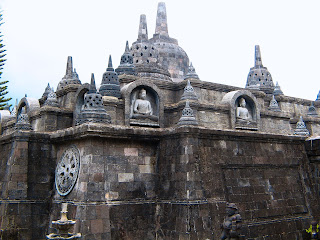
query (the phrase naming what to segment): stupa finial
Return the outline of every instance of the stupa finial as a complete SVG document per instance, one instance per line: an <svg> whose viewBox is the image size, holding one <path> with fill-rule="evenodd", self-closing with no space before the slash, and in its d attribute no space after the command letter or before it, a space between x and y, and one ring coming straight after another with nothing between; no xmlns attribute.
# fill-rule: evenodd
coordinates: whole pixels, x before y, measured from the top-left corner
<svg viewBox="0 0 320 240"><path fill-rule="evenodd" d="M88 93L96 93L97 92L96 87L94 73L91 73L91 81Z"/></svg>
<svg viewBox="0 0 320 240"><path fill-rule="evenodd" d="M112 59L110 54L109 56L108 65L107 71L114 71L112 63Z"/></svg>
<svg viewBox="0 0 320 240"><path fill-rule="evenodd" d="M148 36L147 25L146 15L142 14L140 16L140 22L139 26L138 39L136 40L140 41L144 40L148 40Z"/></svg>
<svg viewBox="0 0 320 240"><path fill-rule="evenodd" d="M260 67L264 66L262 64L261 56L260 47L259 45L255 45L255 67Z"/></svg>
<svg viewBox="0 0 320 240"><path fill-rule="evenodd" d="M168 34L167 17L166 10L166 6L164 2L159 2L158 5L157 14L156 25L155 34L164 35L162 36L169 36Z"/></svg>
<svg viewBox="0 0 320 240"><path fill-rule="evenodd" d="M66 71L66 76L72 76L73 74L73 68L72 57L70 56L68 56Z"/></svg>
<svg viewBox="0 0 320 240"><path fill-rule="evenodd" d="M126 43L125 52L129 52L130 51L129 48L129 44L127 40Z"/></svg>

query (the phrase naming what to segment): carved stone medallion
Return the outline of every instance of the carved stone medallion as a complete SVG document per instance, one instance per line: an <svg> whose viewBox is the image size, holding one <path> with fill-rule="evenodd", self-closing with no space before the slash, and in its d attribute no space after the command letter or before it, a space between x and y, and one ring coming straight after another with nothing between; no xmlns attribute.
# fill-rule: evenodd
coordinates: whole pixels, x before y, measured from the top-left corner
<svg viewBox="0 0 320 240"><path fill-rule="evenodd" d="M65 196L69 194L73 188L77 180L79 170L80 166L80 155L79 150L74 146L72 146L65 150L60 159L60 160L57 165L55 175L55 183L57 191L61 196Z"/></svg>

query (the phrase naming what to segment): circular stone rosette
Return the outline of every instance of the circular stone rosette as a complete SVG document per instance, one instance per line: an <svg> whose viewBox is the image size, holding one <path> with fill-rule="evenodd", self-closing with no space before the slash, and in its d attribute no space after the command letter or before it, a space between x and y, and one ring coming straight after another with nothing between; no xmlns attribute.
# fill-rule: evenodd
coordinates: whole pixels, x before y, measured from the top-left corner
<svg viewBox="0 0 320 240"><path fill-rule="evenodd" d="M65 150L60 159L60 160L57 165L55 173L55 184L57 191L61 196L65 196L69 194L73 188L77 180L79 170L80 166L80 155L79 150L74 146L72 146Z"/></svg>

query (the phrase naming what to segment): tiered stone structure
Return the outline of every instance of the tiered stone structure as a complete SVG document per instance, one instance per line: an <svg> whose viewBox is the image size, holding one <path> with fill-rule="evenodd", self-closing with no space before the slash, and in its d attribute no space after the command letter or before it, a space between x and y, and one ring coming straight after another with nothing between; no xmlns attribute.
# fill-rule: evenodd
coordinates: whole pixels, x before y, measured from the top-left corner
<svg viewBox="0 0 320 240"><path fill-rule="evenodd" d="M246 88L250 89L254 89L262 91L268 94L270 94L274 92L275 88L274 89L274 84L270 73L267 68L262 65L262 61L261 57L260 46L256 44L255 49L255 66L251 68L250 69L247 80Z"/></svg>
<svg viewBox="0 0 320 240"><path fill-rule="evenodd" d="M54 231L50 222L59 218L61 203L69 202L69 218L76 220L73 234L81 233L83 239L214 239L236 237L250 239L302 239L313 219L319 222L320 158L320 134L319 101L315 101L313 107L317 115L308 114L313 101L274 93L274 86L266 68L262 66L259 48L256 48L256 63L245 89L191 78L182 80L187 73L189 63L186 59L170 57L170 61L160 56L173 56L171 50L160 48L158 43L171 41L167 34L164 4L159 4L156 40L148 39L145 17L141 21L138 40L129 51L137 55L131 57L137 74L115 73L110 62L98 94L92 76L91 83L81 84L69 57L66 76L60 81L56 92L57 106L48 106L49 93L38 99L27 97L22 98L14 111L0 110L0 222L2 239L24 239L41 240ZM175 82L172 68L182 70L181 80ZM270 109L273 93L281 112ZM151 53L159 56L154 59L155 67L146 67ZM16 127L23 123L29 124L30 128ZM117 95L103 94L116 89ZM176 68L164 65L166 61ZM230 210L226 217L225 207ZM141 53L150 53L145 58ZM116 88L107 88L113 83ZM305 123L298 120L301 115ZM261 78L260 84L255 74ZM106 116L107 121L99 121Z"/></svg>
<svg viewBox="0 0 320 240"><path fill-rule="evenodd" d="M118 75L121 74L135 75L135 69L133 63L133 57L131 53L130 53L128 41L126 41L126 46L124 54L121 57L121 59L119 67L115 70L118 74Z"/></svg>
<svg viewBox="0 0 320 240"><path fill-rule="evenodd" d="M114 70L112 63L112 60L111 55L109 56L108 67L103 75L103 77L99 90L100 94L104 96L109 96L119 98L121 97L120 90L120 84L118 79L118 75Z"/></svg>

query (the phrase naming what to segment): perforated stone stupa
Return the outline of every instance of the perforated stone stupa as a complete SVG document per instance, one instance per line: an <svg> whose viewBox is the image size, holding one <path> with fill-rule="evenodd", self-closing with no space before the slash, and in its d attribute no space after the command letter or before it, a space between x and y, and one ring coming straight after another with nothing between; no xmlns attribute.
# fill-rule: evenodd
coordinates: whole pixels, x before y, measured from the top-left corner
<svg viewBox="0 0 320 240"><path fill-rule="evenodd" d="M72 65L72 58L68 57L66 73L56 88L52 83L43 82L44 93L37 98L25 96L17 102L14 109L0 110L0 238L34 240L79 238L86 240L126 240L239 239L258 240L262 239L301 240L306 239L306 230L313 220L319 221L320 211L320 94L316 101L292 97L284 95L278 84L274 86L270 72L262 64L259 45L255 46L255 65L250 71L245 88L221 84L214 79L200 79L186 53L168 33L167 13L164 2L158 4L155 35L150 39L148 35L146 16L141 14L137 40L131 46L127 43L119 65L115 72L110 55L107 68L97 90L94 74L79 77ZM64 205L60 221L53 221L59 219L61 206ZM247 80L239 78L239 85Z"/></svg>
<svg viewBox="0 0 320 240"><path fill-rule="evenodd" d="M273 93L274 89L274 84L270 73L267 68L262 65L262 61L261 57L260 46L256 44L255 49L255 66L251 68L247 79L246 88L260 90L266 93Z"/></svg>

